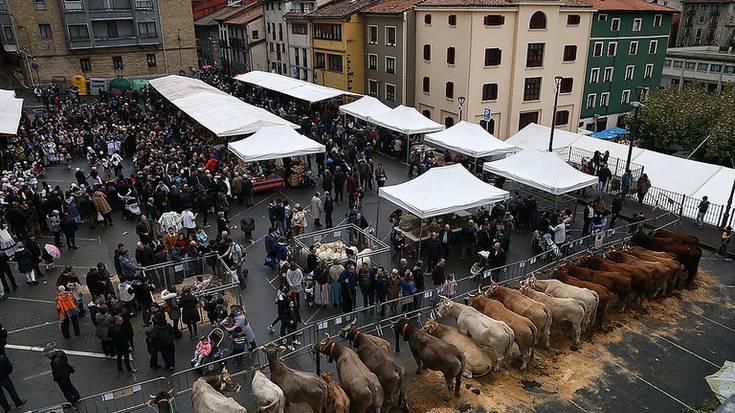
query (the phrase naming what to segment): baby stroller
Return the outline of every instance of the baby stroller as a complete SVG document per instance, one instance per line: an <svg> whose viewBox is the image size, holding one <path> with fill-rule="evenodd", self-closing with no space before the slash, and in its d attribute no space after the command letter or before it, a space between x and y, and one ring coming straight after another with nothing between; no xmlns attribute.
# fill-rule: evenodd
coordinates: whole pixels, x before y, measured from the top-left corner
<svg viewBox="0 0 735 413"><path fill-rule="evenodd" d="M561 256L561 252L558 247L554 242L553 239L549 233L542 233L538 230L533 232L532 245L532 250L538 254L544 252L551 252L554 256L559 257Z"/></svg>
<svg viewBox="0 0 735 413"><path fill-rule="evenodd" d="M313 177L312 172L308 170L302 174L299 181L298 188L307 188L307 189L316 187L316 181Z"/></svg>
<svg viewBox="0 0 735 413"><path fill-rule="evenodd" d="M222 347L222 342L224 341L225 333L220 327L214 327L207 336L211 344L212 348L210 355L204 358L201 363L202 367L202 373L206 375L220 369L219 364L210 364L221 359L226 356L227 349Z"/></svg>

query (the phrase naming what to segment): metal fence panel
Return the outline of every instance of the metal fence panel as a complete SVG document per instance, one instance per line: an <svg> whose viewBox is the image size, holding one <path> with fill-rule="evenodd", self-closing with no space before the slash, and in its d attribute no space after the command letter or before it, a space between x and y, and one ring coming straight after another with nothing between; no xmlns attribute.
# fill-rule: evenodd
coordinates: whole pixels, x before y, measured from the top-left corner
<svg viewBox="0 0 735 413"><path fill-rule="evenodd" d="M168 380L164 377L160 377L97 394L80 399L75 406L75 411L82 413L122 413L135 411L149 408L147 404L150 399L149 395L154 395L161 391L170 391L170 386Z"/></svg>

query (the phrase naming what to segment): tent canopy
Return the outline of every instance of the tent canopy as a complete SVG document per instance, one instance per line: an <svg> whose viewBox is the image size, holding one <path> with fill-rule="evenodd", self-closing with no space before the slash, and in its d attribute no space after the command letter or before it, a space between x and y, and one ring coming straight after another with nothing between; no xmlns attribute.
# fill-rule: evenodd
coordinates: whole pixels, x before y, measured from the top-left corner
<svg viewBox="0 0 735 413"><path fill-rule="evenodd" d="M425 135L424 142L443 147L463 154L475 158L497 155L502 155L515 152L517 148L500 140L488 132L479 125L462 121L443 131Z"/></svg>
<svg viewBox="0 0 735 413"><path fill-rule="evenodd" d="M11 97L0 97L0 134L16 135L18 129L21 117L23 103L23 99Z"/></svg>
<svg viewBox="0 0 735 413"><path fill-rule="evenodd" d="M618 137L618 136L627 134L628 130L623 128L617 127L609 128L599 132L593 133L592 136L599 139L608 140Z"/></svg>
<svg viewBox="0 0 735 413"><path fill-rule="evenodd" d="M244 162L250 162L319 153L325 152L325 146L300 134L293 129L287 126L268 126L260 129L252 135L244 139L234 142L228 143L228 149Z"/></svg>
<svg viewBox="0 0 735 413"><path fill-rule="evenodd" d="M484 182L473 175L459 164L449 166L432 168L423 174L402 184L379 188L379 197L387 200L422 219L460 211L479 206L493 204L508 198L509 193Z"/></svg>
<svg viewBox="0 0 735 413"><path fill-rule="evenodd" d="M580 135L579 139L573 142L571 146L572 148L581 149L590 152L592 154L596 151L600 151L601 154L609 150L610 157L617 158L621 160L626 160L629 148L629 146L589 136ZM633 147L632 152L632 159L634 159L646 150L637 147ZM609 165L613 170L615 165ZM624 173L624 164L622 167Z"/></svg>
<svg viewBox="0 0 735 413"><path fill-rule="evenodd" d="M0 98L14 98L16 95L14 90L12 90L0 89Z"/></svg>
<svg viewBox="0 0 735 413"><path fill-rule="evenodd" d="M721 166L700 162L663 154L650 150L646 150L641 154L634 158L636 163L644 165L644 171L650 179L652 186L682 194L691 195L695 193L723 168ZM731 186L726 185L720 189L723 192L727 192ZM729 196L729 191L725 197Z"/></svg>
<svg viewBox="0 0 735 413"><path fill-rule="evenodd" d="M531 123L522 129L514 135L506 140L506 143L522 148L534 148L544 150L548 149L550 133L550 128L542 125ZM553 149L555 150L569 147L574 142L582 135L574 133L556 128L554 134Z"/></svg>
<svg viewBox="0 0 735 413"><path fill-rule="evenodd" d="M151 80L150 85L181 110L218 136L223 137L240 135L252 133L266 126L284 125L295 129L299 127L261 108L246 103L241 100L203 82L199 80L175 75L170 75Z"/></svg>
<svg viewBox="0 0 735 413"><path fill-rule="evenodd" d="M339 111L353 116L362 120L367 121L369 117L373 117L390 111L392 109L372 96L363 96L363 97L353 102L339 106Z"/></svg>
<svg viewBox="0 0 735 413"><path fill-rule="evenodd" d="M236 76L234 79L247 83L259 86L270 90L288 95L298 99L314 103L344 95L361 96L358 94L320 85L270 72L258 71L252 71Z"/></svg>
<svg viewBox="0 0 735 413"><path fill-rule="evenodd" d="M595 176L589 175L579 171L565 162L554 153L535 149L526 149L504 159L490 162L485 162L483 166L484 170L541 190L556 195L562 194L596 184L599 179Z"/></svg>
<svg viewBox="0 0 735 413"><path fill-rule="evenodd" d="M435 132L446 129L444 125L435 122L418 112L415 108L399 105L399 106L387 112L370 117L368 121L376 125L407 135Z"/></svg>

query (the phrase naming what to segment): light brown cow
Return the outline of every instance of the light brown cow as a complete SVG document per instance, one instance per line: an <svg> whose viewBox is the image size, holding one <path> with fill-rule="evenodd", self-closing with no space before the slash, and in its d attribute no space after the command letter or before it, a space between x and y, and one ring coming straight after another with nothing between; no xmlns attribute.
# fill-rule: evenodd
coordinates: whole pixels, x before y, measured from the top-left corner
<svg viewBox="0 0 735 413"><path fill-rule="evenodd" d="M468 378L479 377L486 375L492 370L497 359L496 355L482 349L470 338L466 335L462 333L455 327L439 323L431 317L424 325L422 330L446 343L453 345L463 353L466 361L463 376Z"/></svg>
<svg viewBox="0 0 735 413"><path fill-rule="evenodd" d="M217 389L213 388L204 377L200 377L194 384L192 388L191 398L195 413L247 413L247 410L233 399L224 395Z"/></svg>
<svg viewBox="0 0 735 413"><path fill-rule="evenodd" d="M583 331L592 326L596 319L597 309L599 305L599 295L594 291L589 289L566 284L558 280L553 279L543 280L538 279L533 275L525 281L534 289L558 298L569 298L574 299L581 303L585 308L585 321L582 327Z"/></svg>
<svg viewBox="0 0 735 413"><path fill-rule="evenodd" d="M485 297L480 294L474 295L470 294L468 304L477 310L489 317L506 323L514 331L514 341L518 347L521 357L521 370L525 370L529 362L533 359L534 347L538 342L540 336L536 327L529 319L506 308L503 304L496 300Z"/></svg>
<svg viewBox="0 0 735 413"><path fill-rule="evenodd" d="M350 409L350 399L339 384L333 380L333 373L330 371L322 371L319 376L327 383L327 388L326 413L349 413Z"/></svg>
<svg viewBox="0 0 735 413"><path fill-rule="evenodd" d="M557 298L542 292L537 291L530 287L529 283L521 283L520 292L532 299L545 305L552 312L552 325L561 327L562 324L569 323L571 326L571 336L573 343L571 349L575 351L579 348L583 323L585 316L585 309L582 303L577 300L569 298Z"/></svg>
<svg viewBox="0 0 735 413"><path fill-rule="evenodd" d="M533 300L514 289L502 286L492 282L485 292L486 297L497 299L508 309L518 314L525 316L535 325L541 336L541 340L545 348L550 348L550 330L552 323L552 312L543 304Z"/></svg>

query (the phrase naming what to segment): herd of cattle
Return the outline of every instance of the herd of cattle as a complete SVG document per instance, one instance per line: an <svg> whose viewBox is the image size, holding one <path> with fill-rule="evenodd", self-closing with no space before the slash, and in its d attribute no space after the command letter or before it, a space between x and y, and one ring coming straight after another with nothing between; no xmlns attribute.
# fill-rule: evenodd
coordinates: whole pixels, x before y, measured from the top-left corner
<svg viewBox="0 0 735 413"><path fill-rule="evenodd" d="M589 255L564 263L553 270L549 279L538 279L532 276L522 281L517 289L494 284L467 297L464 304L443 298L423 326L406 317L393 322L396 353L400 352L400 340L407 341L417 366L417 375L425 368L442 373L447 386L446 400L459 395L463 377L478 377L500 369L517 356L520 370L525 370L533 359L535 346L549 347L552 328L568 333L574 350L578 350L582 336L604 328L612 311L624 311L627 306L641 306L642 300L666 296L676 289L688 286L696 275L702 252L697 238L661 229L653 234L636 233L632 239L633 246L605 251L603 257ZM409 410L403 363L391 352L390 343L379 337L361 332L353 322L341 330L340 336L346 340L345 345L328 335L312 347L313 353L325 355L330 362L335 362L339 383L326 371L319 375L288 367L277 355L283 348L273 344L261 348L267 357L271 378L256 370L251 384L252 396L261 412L282 413L288 403L306 403L314 413L362 413L368 410L394 409ZM239 387L225 370L220 376L199 379L192 391L192 399L196 413L230 412L244 413L245 409L223 393ZM171 397L163 391L149 404L164 413ZM452 318L456 327L438 322L438 317Z"/></svg>

